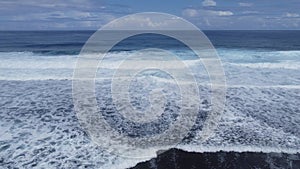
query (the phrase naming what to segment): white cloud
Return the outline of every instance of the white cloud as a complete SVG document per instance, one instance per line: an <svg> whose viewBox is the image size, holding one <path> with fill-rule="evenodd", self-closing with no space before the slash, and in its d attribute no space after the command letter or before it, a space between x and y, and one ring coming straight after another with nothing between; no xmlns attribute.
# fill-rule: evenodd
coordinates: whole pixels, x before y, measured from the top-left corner
<svg viewBox="0 0 300 169"><path fill-rule="evenodd" d="M214 11L211 10L207 12L213 15L220 16L230 16L234 15L233 12L229 11Z"/></svg>
<svg viewBox="0 0 300 169"><path fill-rule="evenodd" d="M259 14L261 12L255 11L243 11L242 14Z"/></svg>
<svg viewBox="0 0 300 169"><path fill-rule="evenodd" d="M283 16L293 18L300 17L300 15L296 13L287 13Z"/></svg>
<svg viewBox="0 0 300 169"><path fill-rule="evenodd" d="M216 6L216 2L213 0L204 0L202 3L203 6Z"/></svg>
<svg viewBox="0 0 300 169"><path fill-rule="evenodd" d="M81 1L75 0L55 1L55 4L51 1L43 0L28 0L24 1L20 0L4 0L0 2L0 22L11 23L6 26L0 25L0 29L4 29L6 27L6 29L32 29L30 30L40 29L98 29L100 26L105 24L117 17L130 13L130 7L125 5L112 4L106 3L105 4L101 1L91 0Z"/></svg>
<svg viewBox="0 0 300 169"><path fill-rule="evenodd" d="M182 14L184 15L182 16L192 17L196 17L198 15L198 11L195 9L186 9L184 10L183 10Z"/></svg>
<svg viewBox="0 0 300 169"><path fill-rule="evenodd" d="M176 30L180 29L181 31L182 29L187 30L191 29L190 25L186 25L181 22L179 22L180 18L178 17L172 17L167 15L155 14L151 14L145 13L143 14L136 14L126 16L120 20L116 20L112 21L109 25L102 27L102 29L107 30L147 30L155 28L159 30L168 30L172 29Z"/></svg>
<svg viewBox="0 0 300 169"><path fill-rule="evenodd" d="M184 10L183 9L182 15L185 17L191 18L202 17L212 17L219 16L221 17L226 16L230 16L234 15L234 13L230 11L221 11L209 10L197 9L199 10L195 9L189 8Z"/></svg>
<svg viewBox="0 0 300 169"><path fill-rule="evenodd" d="M239 3L240 6L245 7L250 7L254 5L251 3L241 3L243 2Z"/></svg>

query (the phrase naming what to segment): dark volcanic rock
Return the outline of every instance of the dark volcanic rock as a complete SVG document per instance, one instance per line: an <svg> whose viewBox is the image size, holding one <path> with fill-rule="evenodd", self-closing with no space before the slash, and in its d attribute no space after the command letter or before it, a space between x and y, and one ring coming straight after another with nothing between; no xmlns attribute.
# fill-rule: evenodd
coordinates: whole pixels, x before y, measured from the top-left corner
<svg viewBox="0 0 300 169"><path fill-rule="evenodd" d="M161 154L156 158L152 159L148 161L137 164L133 169L213 169L247 169L258 168L262 169L267 168L277 168L296 169L300 168L300 154L271 153L251 152L244 152L240 153L236 152L208 152L204 153L186 152L181 150L175 149L171 149Z"/></svg>

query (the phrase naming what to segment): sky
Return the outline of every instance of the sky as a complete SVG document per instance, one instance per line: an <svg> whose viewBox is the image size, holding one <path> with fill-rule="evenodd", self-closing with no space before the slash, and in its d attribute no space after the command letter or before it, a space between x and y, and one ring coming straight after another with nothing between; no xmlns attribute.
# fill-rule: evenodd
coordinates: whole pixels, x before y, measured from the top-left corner
<svg viewBox="0 0 300 169"><path fill-rule="evenodd" d="M295 30L300 30L300 0L109 0L43 0L0 0L0 30L97 30L102 26L119 17L140 12L160 12L172 14L186 19L194 24L202 30Z"/></svg>

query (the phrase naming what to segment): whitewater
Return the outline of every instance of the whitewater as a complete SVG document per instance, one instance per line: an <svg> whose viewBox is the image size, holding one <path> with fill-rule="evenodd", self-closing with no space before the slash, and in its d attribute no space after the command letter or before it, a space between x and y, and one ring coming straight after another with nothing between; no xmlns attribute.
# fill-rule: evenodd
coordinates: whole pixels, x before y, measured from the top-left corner
<svg viewBox="0 0 300 169"><path fill-rule="evenodd" d="M98 146L93 142L79 123L75 112L72 97L72 79L76 61L78 56L65 54L55 55L48 55L40 53L26 52L0 52L0 103L1 107L0 120L1 129L0 134L0 159L5 167L15 167L38 168L45 167L49 168L82 167L105 168L123 168L132 167L139 162L147 160L156 156L156 149L147 149L142 152L148 158L127 158L113 154ZM201 62L193 59L188 51L173 51L183 57L183 62L191 68L197 81L201 96L201 111L196 123L189 135L175 147L188 151L201 152L234 151L239 152L282 152L291 154L300 153L300 51L294 51L238 49L217 48L226 76L227 89L225 109L221 116L218 126L211 137L204 141L200 141L202 124L205 119L205 113L210 110L210 84L207 74ZM121 59L135 51L114 51L107 54L106 58L99 67L96 77L96 93L98 103L105 107L112 105L106 100L110 91L110 80L114 68L121 64ZM168 80L165 75L149 72L144 78L136 79L143 84L154 84L158 88L165 86ZM140 84L136 83L131 92L137 97L132 100L133 104L148 106L147 97L137 91ZM164 146L159 148L164 151Z"/></svg>

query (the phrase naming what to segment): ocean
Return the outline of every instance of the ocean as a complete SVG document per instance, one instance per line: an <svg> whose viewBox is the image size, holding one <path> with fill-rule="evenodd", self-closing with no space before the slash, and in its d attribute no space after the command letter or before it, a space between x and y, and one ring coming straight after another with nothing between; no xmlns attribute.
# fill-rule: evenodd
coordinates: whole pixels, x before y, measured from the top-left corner
<svg viewBox="0 0 300 169"><path fill-rule="evenodd" d="M193 75L197 81L201 96L201 110L198 118L190 133L179 143L174 148L181 149L168 154L163 160L151 160L149 165L143 166L150 168L163 168L161 163L167 164L172 163L174 168L188 162L176 157L183 155L188 158L191 151L193 162L198 161L193 153L199 153L204 161L212 167L221 168L224 160L229 161L237 158L242 153L257 153L246 157L252 162L242 168L252 168L253 161L260 157L264 159L256 168L300 168L300 161L300 31L203 31L215 47L223 66L225 74L227 87L225 107L213 135L204 141L199 139L205 114L210 108L210 90L208 74L203 66L196 58L194 53L179 41L165 36L154 34L146 34L133 36L115 45L106 55L105 59L96 74L96 90L97 102L100 107L106 108L112 105L111 101L109 79L123 59L139 50L149 48L158 48L170 51L178 56L187 65L191 68ZM72 97L72 78L77 59L83 46L94 31L0 31L0 165L4 168L126 168L133 167L137 164L156 157L155 151L144 149L143 154L146 158L129 158L106 151L105 147L97 146L81 126L75 112ZM157 125L137 125L127 122L123 122L114 108L108 115L106 110L103 114L114 129L131 137L151 136L165 130L169 123L176 120L176 116L168 116L164 114ZM167 75L155 72L147 72L144 79L138 77L129 92L134 95L131 103L143 110L151 104L143 94L150 92L143 88L145 84L167 90L171 88L164 88ZM160 54L151 51L143 54L148 57ZM232 162L229 168L240 168L239 164ZM176 105L171 108L169 112L176 112ZM212 153L211 157L204 153ZM145 91L136 91L140 89Z"/></svg>

